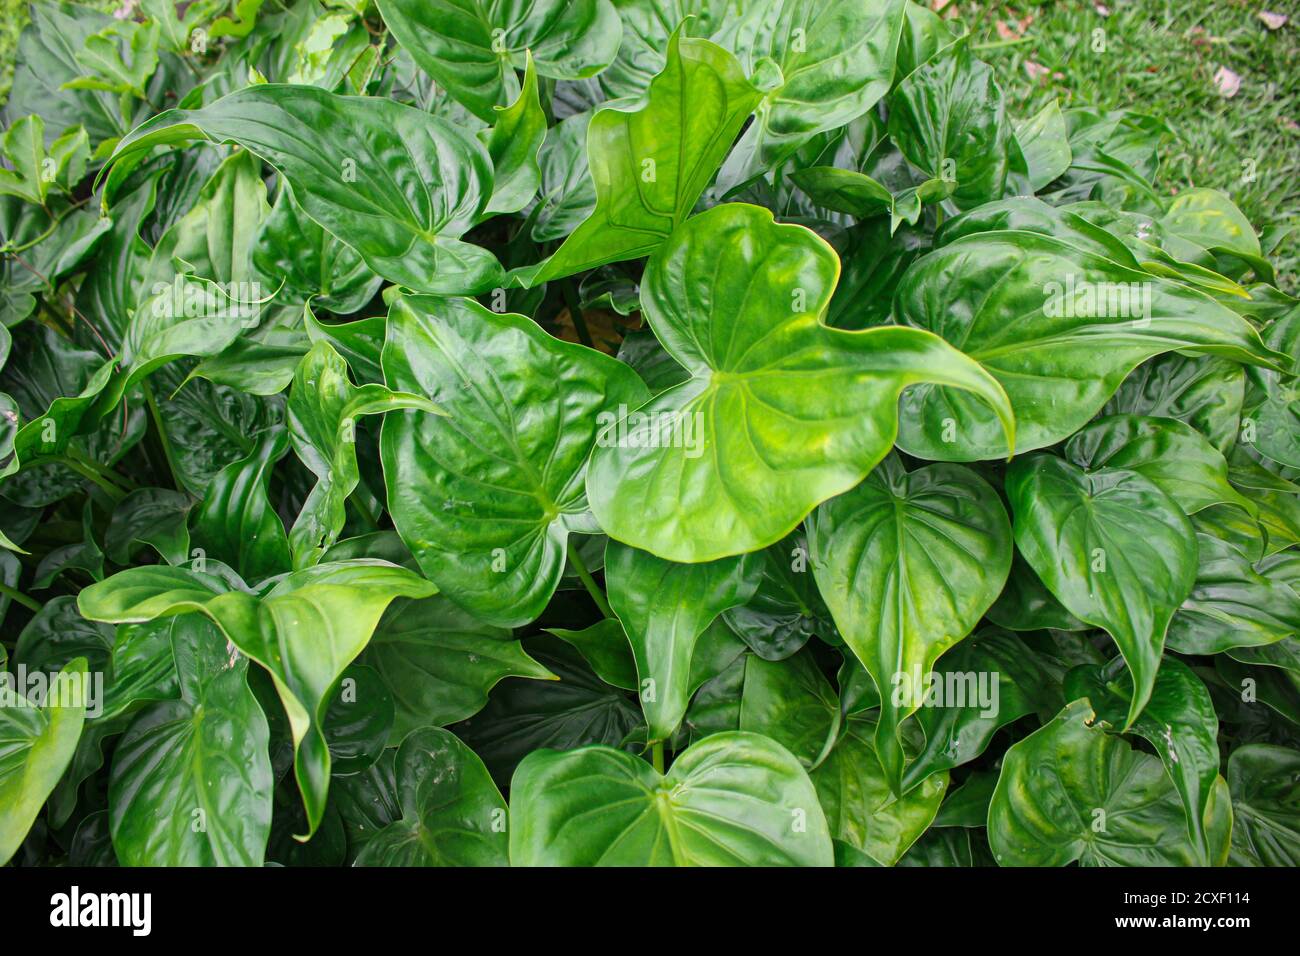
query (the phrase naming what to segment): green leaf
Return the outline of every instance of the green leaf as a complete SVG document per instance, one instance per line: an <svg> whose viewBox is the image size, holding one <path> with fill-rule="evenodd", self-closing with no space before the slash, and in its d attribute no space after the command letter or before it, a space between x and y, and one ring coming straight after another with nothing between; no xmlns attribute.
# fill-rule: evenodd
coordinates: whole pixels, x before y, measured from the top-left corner
<svg viewBox="0 0 1300 956"><path fill-rule="evenodd" d="M474 114L491 123L494 108L518 96L519 84L513 70L524 67L529 51L541 76L572 80L593 76L614 61L622 33L618 15L608 0L540 0L528 3L510 0L376 0L385 23L420 67Z"/></svg>
<svg viewBox="0 0 1300 956"><path fill-rule="evenodd" d="M134 719L114 751L109 787L110 824L116 856L127 866L261 866L270 831L273 779L267 748L269 735L266 719L246 682L247 660L228 653L223 634L203 618L188 617L171 628L172 647L180 680L181 698L151 705Z"/></svg>
<svg viewBox="0 0 1300 956"><path fill-rule="evenodd" d="M1085 866L1197 866L1201 856L1188 836L1181 800L1157 758L1132 749L1121 739L1106 733L1097 723L1089 724L1095 715L1086 699L1070 703L1053 721L1008 749L989 810L988 833L995 859L1001 866L1060 866L1076 861ZM1212 860L1222 866L1232 821L1226 786L1219 777L1212 792L1208 829Z"/></svg>
<svg viewBox="0 0 1300 956"><path fill-rule="evenodd" d="M400 744L395 760L396 784L401 817L370 837L356 861L356 866L508 866L508 839L506 833L506 805L481 760L452 733L432 726L412 731Z"/></svg>
<svg viewBox="0 0 1300 956"><path fill-rule="evenodd" d="M1259 572L1248 557L1226 541L1209 534L1199 533L1197 537L1199 558L1193 587L1169 625L1167 643L1172 649L1189 654L1216 654L1232 648L1268 645L1300 633L1300 596L1280 578Z"/></svg>
<svg viewBox="0 0 1300 956"><path fill-rule="evenodd" d="M1227 454L1237 440L1246 377L1242 366L1233 361L1205 356L1192 356L1170 353L1146 362L1128 376L1101 412L1105 415L1128 414L1177 419L1187 423L1211 441L1222 453Z"/></svg>
<svg viewBox="0 0 1300 956"><path fill-rule="evenodd" d="M888 458L858 487L820 506L808 521L811 562L818 584L850 649L872 676L882 700L874 747L893 789L899 792L903 774L903 752L898 736L898 726L923 703L930 670L942 654L970 632L1001 591L1011 566L1011 531L1005 510L994 489L968 469L949 465L932 465L908 474L896 458Z"/></svg>
<svg viewBox="0 0 1300 956"><path fill-rule="evenodd" d="M244 591L229 591L212 577L181 569L150 567L132 568L82 591L77 600L84 617L112 622L145 621L161 616L198 610L210 618L239 650L270 672L290 722L295 750L295 774L307 810L308 838L322 820L331 761L321 725L333 685L365 646L386 606L396 597L425 597L435 592L433 586L408 571L382 561L354 561L322 564L284 577L260 599Z"/></svg>
<svg viewBox="0 0 1300 956"><path fill-rule="evenodd" d="M1267 348L1244 318L1189 288L1123 266L1054 237L1022 231L998 231L959 238L917 261L902 280L895 301L895 316L901 324L937 332L983 366L1003 385L1016 413L1018 454L1049 445L1068 437L1098 412L1124 379L1141 361L1174 349L1218 355L1247 363L1278 367L1285 358ZM1007 447L993 414L979 404L944 387L926 385L908 392L900 408L900 447L917 456L941 460L972 460L1005 456Z"/></svg>
<svg viewBox="0 0 1300 956"><path fill-rule="evenodd" d="M886 771L877 758L873 742L879 736L875 721L858 717L847 720L833 748L811 775L834 837L865 853L880 865L894 865L935 818L948 785L947 772L934 773L901 797L893 795Z"/></svg>
<svg viewBox="0 0 1300 956"><path fill-rule="evenodd" d="M1034 654L1016 634L988 629L961 642L939 660L927 683L926 694L914 718L924 738L924 746L906 766L901 788L905 794L934 775L972 761L986 750L998 729L1036 711L1046 675L1036 662Z"/></svg>
<svg viewBox="0 0 1300 956"><path fill-rule="evenodd" d="M531 752L546 748L568 750L590 744L618 745L642 722L640 710L627 694L600 681L577 650L548 634L529 639L528 654L559 680L507 679L494 689L485 708L453 729L484 761L499 786L506 787L517 765Z"/></svg>
<svg viewBox="0 0 1300 956"><path fill-rule="evenodd" d="M187 521L193 502L187 495L170 489L142 488L128 494L115 506L105 537L105 550L111 560L120 565L130 565L133 553L142 545L150 546L170 565L179 565L189 559L189 533Z"/></svg>
<svg viewBox="0 0 1300 956"><path fill-rule="evenodd" d="M397 713L391 740L395 744L415 728L428 725L443 726L474 716L487 703L489 691L505 677L524 677L542 680L556 679L545 666L532 659L506 629L482 623L439 594L419 601L398 601L384 614L361 660L381 673L394 699Z"/></svg>
<svg viewBox="0 0 1300 956"><path fill-rule="evenodd" d="M1053 100L1028 119L1015 125L1015 137L1027 163L1029 180L1035 191L1041 190L1065 172L1072 162L1066 124L1057 100Z"/></svg>
<svg viewBox="0 0 1300 956"><path fill-rule="evenodd" d="M312 301L313 306L346 315L360 309L374 297L382 279L371 270L356 250L323 228L307 215L294 197L293 189L286 181L282 186L273 207L256 234L251 254L255 271L266 283L264 294L275 293L279 301L300 302Z"/></svg>
<svg viewBox="0 0 1300 956"><path fill-rule="evenodd" d="M479 137L487 149L493 165L494 175L494 189L484 216L520 211L532 201L541 183L538 155L547 133L547 118L541 107L536 72L531 53L527 53L524 85L515 101L509 107L495 106L494 124L490 130L478 132Z"/></svg>
<svg viewBox="0 0 1300 956"><path fill-rule="evenodd" d="M820 321L838 277L839 261L828 245L803 227L776 224L767 210L735 203L714 208L691 219L649 259L642 287L642 306L659 340L692 377L618 422L596 448L588 474L588 493L599 524L612 538L675 561L701 562L754 550L783 538L817 504L856 485L887 453L895 435L897 399L907 386L927 380L973 390L1000 411L1009 436L1012 428L1004 397L986 372L932 335L889 326L854 332L828 328Z"/></svg>
<svg viewBox="0 0 1300 956"><path fill-rule="evenodd" d="M962 209L1002 198L1013 169L1013 157L1023 164L1005 108L1003 95L995 80L992 68L971 56L968 42L959 41L912 72L890 95L888 128L891 137L912 165L922 170L928 178L956 184L951 200Z"/></svg>
<svg viewBox="0 0 1300 956"><path fill-rule="evenodd" d="M757 586L753 594L744 604L722 612L722 622L758 656L769 661L783 660L798 652L814 635L833 645L842 642L812 575L808 571L808 548L806 536L801 529L764 550L758 561Z"/></svg>
<svg viewBox="0 0 1300 956"><path fill-rule="evenodd" d="M288 437L297 456L317 478L288 536L295 568L314 565L336 541L345 524L345 502L360 481L356 452L358 417L411 408L434 414L443 414L438 407L421 396L395 392L380 384L352 385L344 360L327 341L317 342L297 366L287 408Z"/></svg>
<svg viewBox="0 0 1300 956"><path fill-rule="evenodd" d="M89 152L86 131L79 126L67 130L51 144L47 153L43 119L38 115L30 115L18 120L9 127L0 143L0 150L14 169L0 168L0 195L13 195L31 203L45 205L51 186L57 184L65 192L71 192L84 173Z"/></svg>
<svg viewBox="0 0 1300 956"><path fill-rule="evenodd" d="M840 701L819 669L811 652L806 649L784 661L768 662L757 656L747 656L739 719L738 729L765 735L788 749L806 769L813 771L829 752L839 733L841 725Z"/></svg>
<svg viewBox="0 0 1300 956"><path fill-rule="evenodd" d="M1130 470L1145 477L1168 494L1188 516L1217 503L1235 504L1253 515L1257 510L1254 504L1234 489L1228 482L1228 463L1215 447L1192 427L1174 419L1121 415L1101 418L1076 433L1064 447L1065 457L1079 467L1089 470L1105 467Z"/></svg>
<svg viewBox="0 0 1300 956"><path fill-rule="evenodd" d="M764 95L756 119L737 148L737 158L745 165L727 178L739 184L786 158L820 132L838 128L868 112L887 93L893 81L895 60L904 18L904 0L782 0L769 4L741 4L736 15L725 20L715 40L738 54L751 77L773 76L772 83L763 83Z"/></svg>
<svg viewBox="0 0 1300 956"><path fill-rule="evenodd" d="M1218 719L1209 692L1191 668L1175 658L1163 659L1151 696L1141 716L1132 724L1132 732L1146 739L1156 751L1182 799L1189 836L1202 855L1202 861L1209 866L1211 849L1206 829L1211 798L1219 772ZM1067 699L1089 698L1099 720L1117 730L1124 726L1128 702L1132 696L1132 682L1121 657L1096 668L1086 665L1073 669L1066 675L1065 692Z"/></svg>
<svg viewBox="0 0 1300 956"><path fill-rule="evenodd" d="M602 420L645 401L646 389L630 368L596 351L555 339L524 316L494 313L469 300L398 296L392 303L382 362L389 387L432 399L448 413L446 418L412 410L390 415L384 423L381 451L393 522L425 574L452 600L486 622L506 627L525 624L540 615L563 574L566 542L571 531L595 532L583 483L589 454Z"/></svg>
<svg viewBox="0 0 1300 956"><path fill-rule="evenodd" d="M636 665L628 638L621 623L615 618L603 618L592 626L579 630L556 628L546 628L545 632L566 642L580 653L600 679L611 686L630 691L637 691L638 685Z"/></svg>
<svg viewBox="0 0 1300 956"><path fill-rule="evenodd" d="M1251 369L1249 373L1240 438L1268 459L1293 468L1300 466L1300 390L1294 377L1266 369ZM1263 334L1267 346L1293 357L1292 362L1300 362L1300 309L1296 309L1266 328ZM1300 368L1287 368L1291 374Z"/></svg>
<svg viewBox="0 0 1300 956"><path fill-rule="evenodd" d="M1170 620L1191 591L1196 578L1197 542L1193 527L1174 501L1153 483L1133 471L1105 468L1087 472L1051 455L1039 454L1017 459L1008 469L1006 488L1014 516L1014 533L1018 550L1058 600L1077 618L1107 631L1116 642L1133 677L1135 687L1123 729L1129 728L1141 713L1152 692Z"/></svg>
<svg viewBox="0 0 1300 956"><path fill-rule="evenodd" d="M246 580L257 581L291 569L289 541L280 518L271 503L268 489L272 469L288 449L288 435L283 427L275 426L262 434L251 454L221 470L212 481L203 502L197 508L192 527L192 542L195 547L204 549L208 556L229 564Z"/></svg>
<svg viewBox="0 0 1300 956"><path fill-rule="evenodd" d="M85 658L76 658L65 666L41 703L32 702L14 683L8 673L0 683L0 764L0 864L7 863L18 849L73 756L83 727L86 698L87 664Z"/></svg>
<svg viewBox="0 0 1300 956"><path fill-rule="evenodd" d="M491 196L491 159L478 141L442 119L387 99L340 96L309 86L266 84L241 89L199 109L165 111L122 139L110 160L114 165L106 187L110 194L136 158L160 145L175 145L200 139L237 143L266 160L293 184L294 194L304 211L327 231L356 250L373 272L417 291L453 293L482 291L494 285L500 269L492 254L458 238L479 219Z"/></svg>
<svg viewBox="0 0 1300 956"><path fill-rule="evenodd" d="M330 700L321 725L331 754L331 773L336 776L360 772L375 763L382 753L392 733L395 717L394 701L385 681L375 669L359 664L351 664L343 673Z"/></svg>
<svg viewBox="0 0 1300 956"><path fill-rule="evenodd" d="M641 257L655 250L687 217L760 98L734 57L710 41L674 35L669 42L667 64L651 85L643 105L633 112L607 107L593 116L586 137L588 159L596 194L596 207L551 258L523 274L524 284L531 286L608 263Z"/></svg>
<svg viewBox="0 0 1300 956"><path fill-rule="evenodd" d="M635 682L648 725L648 739L652 741L669 738L683 719L690 698L692 661L697 640L720 613L749 601L757 586L757 557L745 556L701 564L681 564L661 559L647 552L611 541L605 552L605 582L610 603L627 635L635 662Z"/></svg>
<svg viewBox="0 0 1300 956"><path fill-rule="evenodd" d="M598 865L627 866L832 865L832 850L826 822L810 779L792 755L779 745L757 734L733 732L709 736L678 756L666 777L635 756L606 747L590 747L570 752L536 751L523 760L511 781L510 857L512 864L526 866ZM579 815L584 823L579 829L568 824Z"/></svg>
<svg viewBox="0 0 1300 956"><path fill-rule="evenodd" d="M1237 749L1229 759L1227 775L1232 798L1234 822L1232 834L1231 862L1235 865L1296 866L1300 859L1300 785L1300 753L1288 748L1265 744L1252 744Z"/></svg>

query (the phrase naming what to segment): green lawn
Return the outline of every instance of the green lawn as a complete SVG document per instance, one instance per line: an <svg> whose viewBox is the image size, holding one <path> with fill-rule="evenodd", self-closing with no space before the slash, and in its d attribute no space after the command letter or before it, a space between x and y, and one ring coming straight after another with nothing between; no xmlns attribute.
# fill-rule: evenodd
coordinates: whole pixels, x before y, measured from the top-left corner
<svg viewBox="0 0 1300 956"><path fill-rule="evenodd" d="M960 14L985 47L980 54L993 64L1019 115L1025 115L1049 99L1137 109L1163 118L1176 130L1177 140L1167 148L1157 187L1170 196L1189 185L1218 187L1231 195L1258 229L1275 224L1300 224L1300 3L1295 0L1107 0L1111 15L1104 17L1085 0L1051 0L1043 4L973 1L960 4ZM23 0L0 0L0 102L7 92L16 35L27 17ZM1275 257L1284 287L1295 293L1300 269L1300 235L1287 238ZM1212 78L1220 65L1241 75L1240 91L1231 99L1220 96ZM1018 21L1031 14L1035 17L1020 40L1008 44L997 32L996 21ZM1261 8L1289 15L1291 21L1277 31L1269 31L1256 15ZM1027 60L1051 71L1042 79L1032 80L1025 68ZM1094 52L1094 30L1105 30L1104 52ZM1253 163L1254 181L1244 179L1247 160ZM110 9L117 3L100 0L92 5Z"/></svg>
<svg viewBox="0 0 1300 956"><path fill-rule="evenodd" d="M1169 196L1191 185L1220 188L1231 196L1258 230L1273 224L1300 226L1300 4L1295 0L1105 0L1111 15L1102 17L1091 2L1060 0L1043 4L986 2L961 3L960 14L981 44L1007 43L997 32L995 24L1035 16L1020 42L980 51L994 67L1019 116L1058 96L1063 106L1073 102L1131 108L1165 119L1178 137L1165 151L1157 188ZM1275 258L1283 287L1295 294L1300 272L1300 235L1285 239ZM1233 98L1220 96L1212 78L1220 65L1238 73L1242 81ZM1256 15L1260 9L1290 15L1289 23L1271 32ZM1035 82L1025 69L1026 61L1047 67L1052 73ZM1105 52L1093 52L1093 30L1105 30ZM1246 161L1254 161L1254 182L1243 179Z"/></svg>

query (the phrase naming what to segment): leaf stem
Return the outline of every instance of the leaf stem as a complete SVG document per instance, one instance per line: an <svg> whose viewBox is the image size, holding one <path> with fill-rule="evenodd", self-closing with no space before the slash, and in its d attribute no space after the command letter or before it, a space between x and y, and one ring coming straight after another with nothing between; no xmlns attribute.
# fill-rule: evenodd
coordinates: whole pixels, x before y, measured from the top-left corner
<svg viewBox="0 0 1300 956"><path fill-rule="evenodd" d="M99 487L114 503L118 502L126 496L126 491L103 475L88 466L84 462L65 455L56 455L48 459L62 464Z"/></svg>
<svg viewBox="0 0 1300 956"><path fill-rule="evenodd" d="M591 348L595 347L591 337L571 279L565 279L561 285L563 297L581 344Z"/></svg>
<svg viewBox="0 0 1300 956"><path fill-rule="evenodd" d="M596 583L585 563L579 554L573 539L571 537L568 548L568 558L589 594L606 619L615 617L604 593Z"/></svg>
<svg viewBox="0 0 1300 956"><path fill-rule="evenodd" d="M7 597L37 613L43 610L44 605L40 602L28 596L22 592L1 582L0 583L0 596Z"/></svg>
<svg viewBox="0 0 1300 956"><path fill-rule="evenodd" d="M139 486L134 480L110 467L78 453L70 447L67 452L68 457L77 461L94 470L106 479L129 491L137 490Z"/></svg>
<svg viewBox="0 0 1300 956"><path fill-rule="evenodd" d="M175 490L182 490L183 487L179 479L179 472L172 447L163 424L158 404L148 380L142 382L143 389L154 425L158 433L160 443L166 460Z"/></svg>
<svg viewBox="0 0 1300 956"><path fill-rule="evenodd" d="M655 770L662 775L665 771L664 749L664 745L663 741L657 741L652 744L652 761Z"/></svg>

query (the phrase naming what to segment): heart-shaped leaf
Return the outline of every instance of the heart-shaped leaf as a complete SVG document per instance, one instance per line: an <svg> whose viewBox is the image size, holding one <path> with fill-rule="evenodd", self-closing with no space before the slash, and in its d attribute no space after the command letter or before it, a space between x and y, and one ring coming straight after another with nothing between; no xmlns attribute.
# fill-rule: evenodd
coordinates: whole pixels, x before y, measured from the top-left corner
<svg viewBox="0 0 1300 956"><path fill-rule="evenodd" d="M1138 717L1151 694L1171 617L1190 593L1195 582L1198 552L1195 531L1177 504L1149 480L1136 473L1120 469L1083 470L1048 454L1037 454L1015 460L1008 470L1006 488L1014 516L1014 531L1017 548L1055 597L1077 618L1105 630L1114 638L1133 677L1134 691L1122 729L1127 729Z"/></svg>
<svg viewBox="0 0 1300 956"><path fill-rule="evenodd" d="M463 105L486 122L494 121L493 108L517 98L520 86L514 70L525 66L526 53L530 53L540 75L552 78L573 80L595 75L614 60L622 34L619 17L609 0L542 0L528 3L510 0L379 0L378 5L386 25L419 66Z"/></svg>
<svg viewBox="0 0 1300 956"><path fill-rule="evenodd" d="M453 601L487 622L505 627L527 624L541 613L563 574L569 531L594 531L583 485L588 457L602 419L644 402L647 390L630 368L594 350L557 340L524 316L494 313L471 301L400 296L392 303L383 360L389 387L429 398L446 411L448 418L411 410L387 416L380 446L394 524L426 575Z"/></svg>
<svg viewBox="0 0 1300 956"><path fill-rule="evenodd" d="M1131 749L1121 738L1108 734L1096 723L1087 699L1070 703L1053 721L1008 749L989 809L988 832L995 859L1001 866L1058 866L1077 861L1084 866L1196 866L1201 856L1188 835L1181 799L1156 757ZM1207 827L1212 859L1221 866L1227 854L1232 817L1226 784L1219 777L1213 789Z"/></svg>
<svg viewBox="0 0 1300 956"><path fill-rule="evenodd" d="M0 796L0 864L7 863L18 849L74 755L83 727L87 697L87 663L85 658L75 658L50 683L43 701L33 702L16 686L12 676L6 672L0 684Z"/></svg>
<svg viewBox="0 0 1300 956"><path fill-rule="evenodd" d="M613 538L674 561L701 562L762 548L784 537L819 503L856 485L887 453L895 436L898 397L907 386L927 380L972 390L1000 411L1009 437L1012 426L1003 395L985 371L934 336L891 326L852 332L829 328L820 321L838 278L839 262L832 249L806 228L775 223L770 212L755 206L733 204L716 207L689 220L650 258L642 284L642 306L657 337L692 377L618 422L598 443L588 474L588 491L599 525Z"/></svg>
<svg viewBox="0 0 1300 956"><path fill-rule="evenodd" d="M1231 859L1235 865L1296 866L1300 861L1300 773L1300 751L1267 744L1250 744L1237 749L1229 759L1227 774L1234 812Z"/></svg>
<svg viewBox="0 0 1300 956"><path fill-rule="evenodd" d="M1181 797L1191 838L1208 866L1210 849L1206 830L1208 810L1219 769L1218 731L1219 723L1210 694L1196 674L1178 659L1168 658L1163 661L1147 705L1131 729L1152 744ZM1132 697L1132 680L1121 657L1105 665L1076 667L1067 674L1064 688L1067 699L1088 698L1100 720L1117 729L1124 725L1128 702Z"/></svg>
<svg viewBox="0 0 1300 956"><path fill-rule="evenodd" d="M897 728L924 700L928 677L936 659L972 630L1004 586L1011 562L1011 531L1004 507L993 488L967 468L933 465L908 474L897 458L888 458L858 487L821 505L808 521L811 562L821 591L847 644L873 678L882 700L875 749L895 792L901 788L904 758Z"/></svg>
<svg viewBox="0 0 1300 956"><path fill-rule="evenodd" d="M988 369L1007 391L1017 419L1017 454L1046 446L1068 437L1098 412L1124 379L1142 360L1176 349L1219 355L1246 363L1277 367L1287 359L1265 347L1247 321L1198 291L1123 266L1054 237L1021 231L996 231L956 239L917 261L899 284L894 313L900 324L935 331ZM912 454L936 460L974 460L1005 456L1007 448L994 414L970 398L942 387L924 386L906 394L901 409L900 447Z"/></svg>
<svg viewBox="0 0 1300 956"><path fill-rule="evenodd" d="M197 110L166 110L119 141L106 187L110 196L135 160L158 145L172 145L200 139L237 143L270 163L292 183L295 197L309 217L356 250L376 274L418 291L445 293L476 292L492 287L501 267L490 253L458 238L482 216L492 192L491 159L476 138L429 114L384 98L338 96L313 86L262 84L241 89Z"/></svg>
<svg viewBox="0 0 1300 956"><path fill-rule="evenodd" d="M433 726L414 730L402 741L395 758L396 790L402 816L369 838L356 861L356 866L508 866L507 810L505 802L478 756L451 732Z"/></svg>
<svg viewBox="0 0 1300 956"><path fill-rule="evenodd" d="M695 866L767 865L833 865L830 839L813 784L795 758L781 746L757 734L731 732L709 736L679 755L666 775L659 774L648 763L625 752L606 747L590 747L568 752L534 751L520 765L511 781L510 860L516 866L584 865ZM569 825L579 815L584 823L580 828Z"/></svg>

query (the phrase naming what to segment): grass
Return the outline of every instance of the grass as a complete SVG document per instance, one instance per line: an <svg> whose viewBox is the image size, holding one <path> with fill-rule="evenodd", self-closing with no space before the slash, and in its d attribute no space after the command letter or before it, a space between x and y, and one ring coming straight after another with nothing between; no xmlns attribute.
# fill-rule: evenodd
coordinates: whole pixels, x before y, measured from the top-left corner
<svg viewBox="0 0 1300 956"><path fill-rule="evenodd" d="M981 44L1006 43L995 24L1034 16L1019 43L983 49L979 55L992 65L1018 116L1027 115L1055 97L1065 106L1077 103L1138 110L1165 119L1177 137L1164 151L1156 187L1163 196L1194 186L1219 188L1233 198L1258 231L1270 225L1293 225L1300 233L1300 4L1295 0L1104 0L1111 14L1103 17L1089 1L1063 0L1042 4L990 2L962 2L959 14ZM1295 294L1300 276L1300 234L1286 238L1273 256L1283 288ZM1241 75L1240 90L1231 99L1220 96L1213 79L1220 65ZM1271 32L1256 15L1260 9L1289 15L1289 23ZM1035 81L1025 68L1026 61L1046 67L1052 72ZM1093 30L1105 31L1104 52L1093 52ZM1248 165L1254 167L1253 182L1244 175Z"/></svg>
<svg viewBox="0 0 1300 956"><path fill-rule="evenodd" d="M1177 140L1166 149L1156 187L1167 196L1194 185L1218 188L1231 195L1258 230L1271 225L1300 225L1300 0L1105 0L1111 15L1103 16L1087 0L1050 0L1046 3L954 0L979 44L1006 44L995 24L1035 17L1015 44L983 49L980 55L993 65L1018 115L1025 116L1054 97L1064 105L1087 102L1110 108L1131 108L1163 118L1175 129ZM7 95L17 34L27 19L25 0L0 0L0 103ZM1283 287L1294 293L1300 280L1300 235L1291 235L1273 255ZM1233 98L1220 97L1212 78L1220 65L1241 75L1240 91ZM1269 31L1256 15L1261 8L1291 16L1281 30ZM1026 61L1049 69L1048 76L1035 81L1025 70ZM1094 30L1105 31L1105 52L1094 52ZM112 10L116 0L93 0L91 6ZM1254 164L1254 181L1247 181L1243 174L1247 162Z"/></svg>

